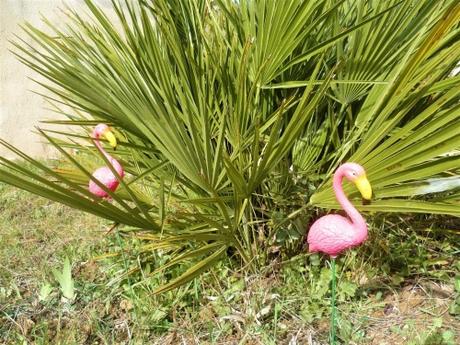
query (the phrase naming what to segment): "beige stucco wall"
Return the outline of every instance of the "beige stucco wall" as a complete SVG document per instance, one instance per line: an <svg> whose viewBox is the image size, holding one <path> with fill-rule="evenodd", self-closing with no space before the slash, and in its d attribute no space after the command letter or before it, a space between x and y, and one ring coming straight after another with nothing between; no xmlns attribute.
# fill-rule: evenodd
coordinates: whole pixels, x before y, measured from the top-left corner
<svg viewBox="0 0 460 345"><path fill-rule="evenodd" d="M9 40L13 40L15 33L25 40L30 41L21 31L20 24L27 21L40 28L45 28L41 20L41 15L57 23L64 21L64 16L60 11L63 7L63 0L0 0L0 138L4 139L28 153L36 157L43 157L51 155L52 151L48 146L41 143L40 137L32 133L34 127L38 125L40 120L56 117L54 113L46 109L47 105L43 98L31 91L45 91L31 80L38 77L35 73L20 63L9 50L13 48ZM66 4L83 11L85 6L83 0L65 0ZM106 8L110 7L110 0L96 0L95 2ZM0 156L12 157L10 153L0 146Z"/></svg>

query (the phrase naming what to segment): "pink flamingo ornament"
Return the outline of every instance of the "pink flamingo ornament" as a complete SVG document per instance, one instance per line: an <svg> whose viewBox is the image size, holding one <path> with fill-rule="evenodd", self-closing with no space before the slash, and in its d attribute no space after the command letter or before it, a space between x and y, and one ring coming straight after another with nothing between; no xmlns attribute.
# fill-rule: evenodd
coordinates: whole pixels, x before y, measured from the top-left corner
<svg viewBox="0 0 460 345"><path fill-rule="evenodd" d="M348 199L344 193L342 186L343 179L345 178L354 183L364 199L370 200L372 196L372 189L365 172L364 168L358 164L349 162L341 165L336 171L333 178L333 187L335 194L337 200L347 214L349 218L334 214L324 216L315 221L311 227L307 239L310 252L321 252L330 255L331 259L332 281L332 294L331 298L332 310L331 343L335 344L336 313L335 306L335 278L336 274L335 269L335 259L339 254L348 249L359 245L367 239L368 232L365 220Z"/></svg>
<svg viewBox="0 0 460 345"><path fill-rule="evenodd" d="M105 151L101 144L99 138L104 137L112 147L116 149L117 143L114 135L106 124L98 124L93 131L92 136L99 151L105 156L119 176L123 178L125 174L123 168L119 162ZM100 167L91 175L110 190L115 191L119 185L119 181L112 171L109 167ZM103 198L109 198L109 194L91 179L89 182L89 191L96 196Z"/></svg>
<svg viewBox="0 0 460 345"><path fill-rule="evenodd" d="M315 221L311 227L308 236L309 252L322 252L329 255L334 258L345 250L363 243L367 238L368 231L366 223L364 219L344 194L342 187L342 182L344 178L354 182L364 198L370 200L372 194L372 190L363 167L355 163L345 163L336 170L333 180L333 187L337 200L347 214L349 218L334 214L324 216Z"/></svg>

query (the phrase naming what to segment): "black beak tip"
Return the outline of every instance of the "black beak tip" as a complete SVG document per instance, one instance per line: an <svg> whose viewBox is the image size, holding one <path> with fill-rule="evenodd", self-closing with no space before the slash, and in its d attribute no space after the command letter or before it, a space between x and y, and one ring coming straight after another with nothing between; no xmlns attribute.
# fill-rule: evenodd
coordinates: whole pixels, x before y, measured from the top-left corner
<svg viewBox="0 0 460 345"><path fill-rule="evenodd" d="M366 199L362 198L362 205L370 205L371 204L371 200Z"/></svg>

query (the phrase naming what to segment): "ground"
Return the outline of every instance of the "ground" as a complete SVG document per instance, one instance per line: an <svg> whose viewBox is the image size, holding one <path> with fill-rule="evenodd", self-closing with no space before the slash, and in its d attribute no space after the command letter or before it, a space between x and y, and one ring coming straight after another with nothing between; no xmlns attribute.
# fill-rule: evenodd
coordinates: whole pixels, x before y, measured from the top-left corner
<svg viewBox="0 0 460 345"><path fill-rule="evenodd" d="M0 184L0 343L11 344L293 344L327 344L329 324L329 285L330 273L326 261L317 255L302 254L283 262L278 260L262 274L256 275L242 272L228 260L182 289L157 296L151 294L156 281L137 284L140 278L121 275L135 260L136 241L122 240L115 231L107 233L110 223ZM447 223L441 218L430 219L430 226L416 218L382 223L382 228L375 226L371 230L370 239L364 247L349 253L338 261L339 336L342 344L439 344L452 345L460 342L460 272L457 221L453 220L439 234L436 223ZM121 248L132 255L115 256L103 255ZM70 265L67 275L65 265L66 259Z"/></svg>

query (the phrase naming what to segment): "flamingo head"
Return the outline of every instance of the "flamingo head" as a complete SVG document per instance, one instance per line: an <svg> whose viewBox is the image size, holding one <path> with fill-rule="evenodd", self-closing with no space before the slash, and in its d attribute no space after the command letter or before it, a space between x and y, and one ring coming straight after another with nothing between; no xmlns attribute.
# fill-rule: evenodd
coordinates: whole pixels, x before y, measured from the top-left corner
<svg viewBox="0 0 460 345"><path fill-rule="evenodd" d="M341 170L342 170L345 177L350 181L354 183L360 192L363 198L367 200L370 200L372 196L372 189L370 183L367 178L366 173L363 167L356 163L346 163L341 166Z"/></svg>
<svg viewBox="0 0 460 345"><path fill-rule="evenodd" d="M117 144L117 141L115 136L108 125L104 124L99 124L94 128L93 133L93 138L98 139L102 137L106 139L113 148L116 148Z"/></svg>

